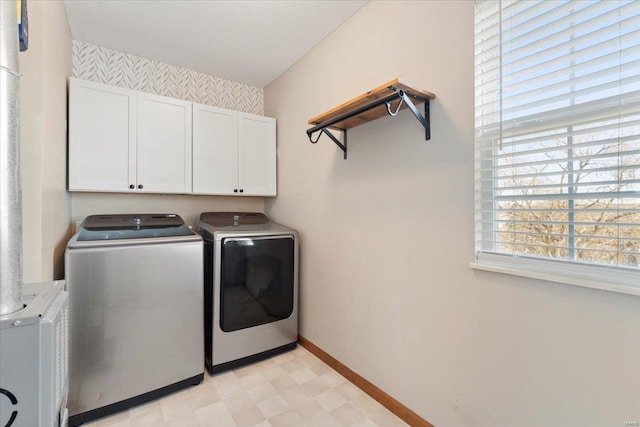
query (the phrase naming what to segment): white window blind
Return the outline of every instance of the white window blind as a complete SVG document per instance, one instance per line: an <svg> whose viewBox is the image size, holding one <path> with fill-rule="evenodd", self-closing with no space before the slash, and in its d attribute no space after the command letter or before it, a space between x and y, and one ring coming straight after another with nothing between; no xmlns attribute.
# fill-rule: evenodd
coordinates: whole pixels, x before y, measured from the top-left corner
<svg viewBox="0 0 640 427"><path fill-rule="evenodd" d="M640 0L575 1L477 0L476 5L475 29L476 149L476 239L477 262L536 272L553 272L587 281L620 282L628 292L640 294Z"/></svg>

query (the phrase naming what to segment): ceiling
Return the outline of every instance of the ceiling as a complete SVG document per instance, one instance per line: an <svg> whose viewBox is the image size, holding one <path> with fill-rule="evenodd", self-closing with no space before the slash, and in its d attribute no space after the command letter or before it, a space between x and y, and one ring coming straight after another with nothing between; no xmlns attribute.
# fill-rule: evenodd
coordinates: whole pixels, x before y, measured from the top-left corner
<svg viewBox="0 0 640 427"><path fill-rule="evenodd" d="M280 75L306 53L366 4L369 0L291 0L285 1L257 0L64 0L73 39L232 80L263 88Z"/></svg>

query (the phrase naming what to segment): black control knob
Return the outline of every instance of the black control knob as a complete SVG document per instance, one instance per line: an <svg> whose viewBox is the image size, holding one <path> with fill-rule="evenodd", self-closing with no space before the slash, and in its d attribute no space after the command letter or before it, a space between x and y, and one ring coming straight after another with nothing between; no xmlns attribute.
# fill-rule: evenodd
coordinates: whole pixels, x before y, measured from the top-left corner
<svg viewBox="0 0 640 427"><path fill-rule="evenodd" d="M141 184L139 184L138 187L139 189L143 189L143 185Z"/></svg>
<svg viewBox="0 0 640 427"><path fill-rule="evenodd" d="M134 189L135 187L136 186L132 184L130 185L129 186L130 189Z"/></svg>
<svg viewBox="0 0 640 427"><path fill-rule="evenodd" d="M238 190L241 192L239 193L243 193L244 190L242 189Z"/></svg>
<svg viewBox="0 0 640 427"><path fill-rule="evenodd" d="M235 189L233 190L235 194L236 193L238 192L238 189Z"/></svg>

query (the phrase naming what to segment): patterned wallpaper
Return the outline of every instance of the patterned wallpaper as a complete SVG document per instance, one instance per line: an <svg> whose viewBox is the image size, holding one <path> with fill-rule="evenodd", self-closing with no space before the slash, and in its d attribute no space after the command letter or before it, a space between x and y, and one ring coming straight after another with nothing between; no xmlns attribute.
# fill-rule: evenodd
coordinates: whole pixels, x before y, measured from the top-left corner
<svg viewBox="0 0 640 427"><path fill-rule="evenodd" d="M190 101L260 115L264 114L263 90L259 88L164 63L74 40L72 48L72 75L77 78L116 86Z"/></svg>

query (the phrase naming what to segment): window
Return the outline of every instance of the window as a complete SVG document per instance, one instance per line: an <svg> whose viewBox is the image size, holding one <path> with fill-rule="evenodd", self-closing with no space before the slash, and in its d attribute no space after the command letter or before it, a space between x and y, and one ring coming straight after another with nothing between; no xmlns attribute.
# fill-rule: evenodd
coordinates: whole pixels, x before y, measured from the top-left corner
<svg viewBox="0 0 640 427"><path fill-rule="evenodd" d="M640 0L574 1L477 0L476 5L475 31L476 147L476 259L475 267L631 293L640 295Z"/></svg>

